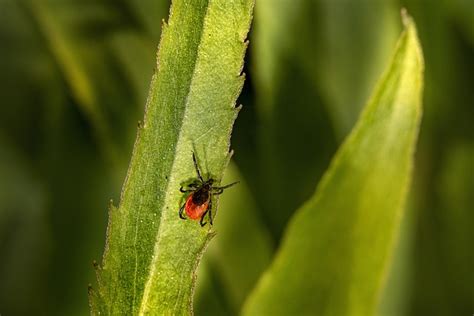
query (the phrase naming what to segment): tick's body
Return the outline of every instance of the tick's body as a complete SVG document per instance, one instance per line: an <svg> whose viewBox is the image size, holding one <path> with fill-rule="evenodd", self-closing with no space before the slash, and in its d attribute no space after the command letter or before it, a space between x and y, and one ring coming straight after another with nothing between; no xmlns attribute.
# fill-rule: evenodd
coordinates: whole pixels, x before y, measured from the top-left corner
<svg viewBox="0 0 474 316"><path fill-rule="evenodd" d="M193 161L198 177L195 181L189 184L187 188L180 187L180 191L183 193L192 193L186 198L186 202L180 207L179 215L181 219L186 219L183 214L184 210L189 219L197 220L200 219L201 226L203 226L207 223L203 220L208 212L209 214L209 221L211 225L213 224L212 207L212 199L213 195L219 195L227 188L237 183L236 182L220 187L214 187L213 185L214 179L210 178L205 181L202 177L194 153L193 154Z"/></svg>
<svg viewBox="0 0 474 316"><path fill-rule="evenodd" d="M203 187L190 194L186 200L185 209L186 215L190 218L194 220L200 219L205 213L209 209L210 195L210 188Z"/></svg>

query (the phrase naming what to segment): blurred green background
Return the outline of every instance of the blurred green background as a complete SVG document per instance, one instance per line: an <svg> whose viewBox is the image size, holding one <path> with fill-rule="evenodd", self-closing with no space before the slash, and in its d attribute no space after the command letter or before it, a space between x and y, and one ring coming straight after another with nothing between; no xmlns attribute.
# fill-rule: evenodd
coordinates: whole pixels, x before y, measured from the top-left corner
<svg viewBox="0 0 474 316"><path fill-rule="evenodd" d="M292 213L310 196L338 146L351 129L375 82L387 63L401 29L400 8L405 6L417 23L426 63L424 105L424 115L418 146L414 180L394 259L378 313L382 315L471 315L474 310L474 153L474 1L386 0L257 0L246 63L247 80L239 101L244 107L237 120L232 139L235 162L229 172L242 178L241 188L225 195L221 204L221 226L233 231L215 239L216 249L211 246L200 271L195 307L197 315L237 314L243 301L261 272L270 261ZM138 121L142 118L149 82L153 73L162 20L167 17L170 2L163 0L0 0L0 315L88 315L87 284L96 282L92 262L101 258L105 239L108 199L117 201L130 156ZM226 208L235 209L240 204L253 222L249 234L257 239L241 239L233 212L224 215ZM242 247L257 261L252 268L218 248ZM229 282L229 273L242 276L240 284Z"/></svg>

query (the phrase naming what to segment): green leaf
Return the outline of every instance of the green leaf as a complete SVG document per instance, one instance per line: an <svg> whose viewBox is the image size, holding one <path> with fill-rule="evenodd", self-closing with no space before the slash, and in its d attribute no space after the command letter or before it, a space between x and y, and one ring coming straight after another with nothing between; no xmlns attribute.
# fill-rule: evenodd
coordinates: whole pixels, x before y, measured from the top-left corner
<svg viewBox="0 0 474 316"><path fill-rule="evenodd" d="M421 97L423 77L423 59L414 24L409 17L405 17L406 28L400 38L391 64L379 83L358 122L336 155L312 198L301 208L291 221L280 249L272 265L261 279L245 306L243 315L369 315L374 313L390 259L403 210L412 170L413 158L421 115Z"/></svg>
<svg viewBox="0 0 474 316"><path fill-rule="evenodd" d="M245 39L250 26L253 5L253 1L205 0L189 2L182 0L175 0L172 5L169 23L163 25L162 37L158 54L158 68L152 80L144 123L139 131L119 207L111 207L106 247L102 264L98 271L99 290L91 292L91 303L94 314L141 314L175 315L190 314L192 310L192 295L196 268L205 246L213 234L209 226L202 228L197 221L179 219L178 212L183 202L183 195L179 191L180 186L196 177L192 157L194 150L204 174L219 181L230 157L229 150L230 132L238 111L235 102L243 84L244 77L241 73L246 46Z"/></svg>

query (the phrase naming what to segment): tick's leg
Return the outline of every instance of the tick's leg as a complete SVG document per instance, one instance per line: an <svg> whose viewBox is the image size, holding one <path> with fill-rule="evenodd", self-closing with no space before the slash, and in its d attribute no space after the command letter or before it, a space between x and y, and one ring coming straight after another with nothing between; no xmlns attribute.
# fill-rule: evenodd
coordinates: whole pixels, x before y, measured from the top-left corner
<svg viewBox="0 0 474 316"><path fill-rule="evenodd" d="M216 190L211 194L215 195L219 195L223 193L224 189L222 188L213 188L213 190Z"/></svg>
<svg viewBox="0 0 474 316"><path fill-rule="evenodd" d="M205 182L204 181L201 175L200 169L197 162L194 152L192 154L195 170L196 168L196 172L201 182Z"/></svg>
<svg viewBox="0 0 474 316"><path fill-rule="evenodd" d="M190 188L186 189L182 187L180 187L180 192L183 193L193 192L196 191L196 188L194 188L190 186Z"/></svg>
<svg viewBox="0 0 474 316"><path fill-rule="evenodd" d="M234 185L239 183L241 181L237 181L223 186L217 187L213 187L213 189L218 190L223 190L228 188Z"/></svg>
<svg viewBox="0 0 474 316"><path fill-rule="evenodd" d="M208 210L206 210L204 214L202 216L200 220L200 224L202 228L204 226L208 223L204 221L204 219L206 215L208 212Z"/></svg>
<svg viewBox="0 0 474 316"><path fill-rule="evenodd" d="M196 188L200 187L201 183L197 181L194 182L190 184L189 185L190 188Z"/></svg>
<svg viewBox="0 0 474 316"><path fill-rule="evenodd" d="M180 188L180 192L184 193L193 192L197 190L201 185L201 183L197 181L192 183L191 182L188 186L187 184L187 188L186 188L182 186Z"/></svg>
<svg viewBox="0 0 474 316"><path fill-rule="evenodd" d="M179 211L179 216L180 218L185 220L187 218L183 216L183 212L185 208L186 203L184 203L181 207Z"/></svg>

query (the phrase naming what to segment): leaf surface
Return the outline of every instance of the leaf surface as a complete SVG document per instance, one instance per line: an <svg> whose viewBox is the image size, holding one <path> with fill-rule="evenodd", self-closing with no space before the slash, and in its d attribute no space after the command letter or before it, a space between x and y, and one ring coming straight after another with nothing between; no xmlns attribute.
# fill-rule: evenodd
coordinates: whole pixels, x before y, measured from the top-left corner
<svg viewBox="0 0 474 316"><path fill-rule="evenodd" d="M423 59L414 24L410 18L405 17L406 28L400 38L390 66L381 79L357 124L337 153L313 196L296 214L290 223L276 258L259 283L244 307L244 315L369 315L375 312L380 292L391 257L396 234L398 229L412 170L413 158L421 115L421 97L423 81Z"/></svg>
<svg viewBox="0 0 474 316"><path fill-rule="evenodd" d="M144 122L139 130L128 172L123 188L119 208L111 207L105 252L102 264L98 269L98 291L91 291L91 303L94 314L128 314L187 315L192 313L192 296L196 269L203 251L212 234L208 226L202 228L199 223L191 220L184 221L179 218L178 211L183 202L183 194L179 192L180 186L196 178L192 157L194 151L205 177L212 177L219 182L229 159L230 132L238 111L234 104L241 90L244 78L241 72L246 45L245 40L250 24L254 1L204 0L195 1L175 0L172 5L168 24L163 25L162 37L158 54L158 68L152 80Z"/></svg>

